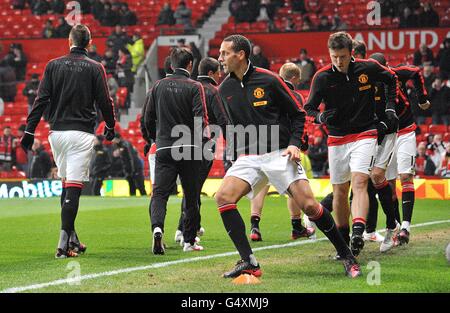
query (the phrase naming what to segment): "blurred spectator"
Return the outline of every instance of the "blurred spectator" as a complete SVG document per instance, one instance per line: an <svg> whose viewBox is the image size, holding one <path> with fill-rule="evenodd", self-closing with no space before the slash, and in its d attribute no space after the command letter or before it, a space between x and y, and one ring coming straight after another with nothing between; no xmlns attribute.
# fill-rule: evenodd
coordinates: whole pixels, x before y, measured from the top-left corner
<svg viewBox="0 0 450 313"><path fill-rule="evenodd" d="M311 19L307 16L305 16L303 20L302 29L300 30L305 31L311 31L315 30L314 25L312 23Z"/></svg>
<svg viewBox="0 0 450 313"><path fill-rule="evenodd" d="M402 28L415 28L419 27L419 20L418 15L413 12L409 7L405 7L401 16L400 17L400 22L399 27Z"/></svg>
<svg viewBox="0 0 450 313"><path fill-rule="evenodd" d="M430 95L432 114L432 124L441 124L450 125L450 89L448 85L448 81L444 83L440 77L436 77L431 90Z"/></svg>
<svg viewBox="0 0 450 313"><path fill-rule="evenodd" d="M427 2L422 4L424 5L423 6L422 11L419 16L419 21L420 27L438 27L439 25L439 17L438 13L434 10L431 4L432 3Z"/></svg>
<svg viewBox="0 0 450 313"><path fill-rule="evenodd" d="M109 169L108 176L114 178L120 178L124 177L124 169L121 157L120 156L121 153L120 148L113 148L112 156L111 161L111 165Z"/></svg>
<svg viewBox="0 0 450 313"><path fill-rule="evenodd" d="M107 2L105 2L104 6L99 19L101 25L104 26L114 26L118 25L120 21L120 17L118 13L118 12L112 10L111 4Z"/></svg>
<svg viewBox="0 0 450 313"><path fill-rule="evenodd" d="M380 5L381 9L381 16L384 17L390 17L392 18L396 16L396 7L393 2L393 0L379 0L377 1Z"/></svg>
<svg viewBox="0 0 450 313"><path fill-rule="evenodd" d="M51 0L50 3L50 9L49 14L64 14L65 8L65 4L63 0Z"/></svg>
<svg viewBox="0 0 450 313"><path fill-rule="evenodd" d="M103 143L104 137L98 134L94 140L94 155L91 162L90 169L90 175L92 186L92 195L100 195L100 191L103 181L107 176L109 170L111 166L111 158L109 155L108 150L104 147Z"/></svg>
<svg viewBox="0 0 450 313"><path fill-rule="evenodd" d="M257 21L265 21L269 22L270 28L271 30L273 27L273 23L276 13L276 5L270 0L262 0L260 5L258 14Z"/></svg>
<svg viewBox="0 0 450 313"><path fill-rule="evenodd" d="M147 194L145 189L144 182L142 161L139 157L137 152L134 148L131 143L125 140L121 137L119 133L116 133L115 137L112 141L119 150L121 160L122 160L124 174L129 184L130 194L132 196L136 195L136 187L140 192L142 196Z"/></svg>
<svg viewBox="0 0 450 313"><path fill-rule="evenodd" d="M49 39L50 38L54 38L55 36L55 29L51 20L47 20L42 33L43 38Z"/></svg>
<svg viewBox="0 0 450 313"><path fill-rule="evenodd" d="M98 20L100 20L103 14L104 10L104 6L106 2L106 0L93 0L92 7L92 14L93 14L95 19Z"/></svg>
<svg viewBox="0 0 450 313"><path fill-rule="evenodd" d="M302 48L299 55L299 59L294 62L298 65L301 71L302 75L299 86L299 89L309 89L310 87L311 80L316 71L316 67L313 60L308 57L308 54L306 49Z"/></svg>
<svg viewBox="0 0 450 313"><path fill-rule="evenodd" d="M415 169L416 175L423 176L431 176L435 175L436 169L436 167L434 163L431 159L426 153L426 143L421 141L417 147L417 153L415 165Z"/></svg>
<svg viewBox="0 0 450 313"><path fill-rule="evenodd" d="M131 70L133 66L132 61L131 55L127 49L123 47L119 51L119 57L116 64L116 76L118 80L119 87L126 87L128 91L126 100L125 107L127 110L130 106L131 93L133 92L134 76Z"/></svg>
<svg viewBox="0 0 450 313"><path fill-rule="evenodd" d="M318 14L322 12L322 5L321 1L324 1L322 0L309 0L305 2L306 6L306 9L308 13L313 13Z"/></svg>
<svg viewBox="0 0 450 313"><path fill-rule="evenodd" d="M58 180L61 178L58 175L58 168L56 166L52 166L50 170L50 172L48 176L48 179L54 180ZM56 164L51 164L54 165Z"/></svg>
<svg viewBox="0 0 450 313"><path fill-rule="evenodd" d="M432 85L436 77L436 76L433 71L433 66L429 65L425 65L423 68L423 70L424 84L428 94L430 94L431 93Z"/></svg>
<svg viewBox="0 0 450 313"><path fill-rule="evenodd" d="M32 14L37 15L42 15L47 14L49 10L51 10L50 4L46 1L48 0L35 0L33 5L32 6Z"/></svg>
<svg viewBox="0 0 450 313"><path fill-rule="evenodd" d="M324 140L323 136L314 136L314 140L313 144L309 147L308 154L310 160L314 178L315 177L320 177L325 175L325 166L327 161L328 155L328 149L327 145L326 140Z"/></svg>
<svg viewBox="0 0 450 313"><path fill-rule="evenodd" d="M30 164L29 173L28 177L32 179L47 178L49 174L52 167L52 163L49 155L45 148L39 139L35 139L32 147L33 155Z"/></svg>
<svg viewBox="0 0 450 313"><path fill-rule="evenodd" d="M331 24L330 24L328 16L321 16L319 24L317 28L318 31L330 31L331 29Z"/></svg>
<svg viewBox="0 0 450 313"><path fill-rule="evenodd" d="M202 56L199 49L197 47L194 42L189 42L189 47L188 47L191 51L193 55L194 58L192 71L191 76L192 79L196 80L198 75L198 66L202 58Z"/></svg>
<svg viewBox="0 0 450 313"><path fill-rule="evenodd" d="M69 34L72 28L67 22L66 19L62 16L58 18L59 25L56 27L56 38L68 38L69 36Z"/></svg>
<svg viewBox="0 0 450 313"><path fill-rule="evenodd" d="M116 67L116 57L114 56L114 52L112 48L108 48L105 52L105 54L103 57L101 62L105 68L105 70L107 74L111 74L115 73Z"/></svg>
<svg viewBox="0 0 450 313"><path fill-rule="evenodd" d="M284 30L285 32L289 32L296 31L296 25L294 21L291 16L288 16L285 21L285 25Z"/></svg>
<svg viewBox="0 0 450 313"><path fill-rule="evenodd" d="M294 12L298 12L302 14L305 14L306 12L305 0L292 0L291 3L292 9Z"/></svg>
<svg viewBox="0 0 450 313"><path fill-rule="evenodd" d="M191 30L192 28L192 23L191 18L192 12L190 8L187 8L186 4L184 1L180 1L180 2L174 13L174 17L176 21L176 24L179 24L184 25L185 30Z"/></svg>
<svg viewBox="0 0 450 313"><path fill-rule="evenodd" d="M427 153L433 161L437 169L441 166L442 159L442 155L446 150L444 145L442 141L442 134L438 134L433 135L433 139L432 143L427 145Z"/></svg>
<svg viewBox="0 0 450 313"><path fill-rule="evenodd" d="M34 72L31 76L31 80L27 82L25 87L23 90L23 95L27 97L28 101L28 113L30 112L34 103L37 93L39 86L40 81L39 78L39 74L35 73Z"/></svg>
<svg viewBox="0 0 450 313"><path fill-rule="evenodd" d="M268 59L263 55L261 47L257 45L254 45L252 50L252 54L250 56L250 60L253 65L257 67L260 67L265 69L269 69L270 67L270 63Z"/></svg>
<svg viewBox="0 0 450 313"><path fill-rule="evenodd" d="M89 58L98 62L100 62L102 61L102 57L97 53L97 49L96 45L92 44L90 45L89 45L87 49L88 49L88 56Z"/></svg>
<svg viewBox="0 0 450 313"><path fill-rule="evenodd" d="M15 75L15 79L19 81L24 81L25 77L27 62L28 62L24 52L20 43L14 43L10 45L10 49L7 55L3 59L1 63L4 65L6 64L10 66L14 69Z"/></svg>
<svg viewBox="0 0 450 313"><path fill-rule="evenodd" d="M122 48L126 47L127 44L131 42L131 38L126 33L121 25L117 25L116 27L115 25L115 29L108 38L107 40L111 45L115 54L117 55L118 51Z"/></svg>
<svg viewBox="0 0 450 313"><path fill-rule="evenodd" d="M16 143L15 138L12 134L10 126L4 126L3 133L0 137L0 171L10 171L13 164L15 164L15 153Z"/></svg>
<svg viewBox="0 0 450 313"><path fill-rule="evenodd" d="M14 102L17 91L17 83L15 69L8 64L3 62L4 64L0 66L0 97L6 102Z"/></svg>
<svg viewBox="0 0 450 313"><path fill-rule="evenodd" d="M108 90L111 97L112 98L115 105L114 106L115 113L116 119L120 121L120 113L119 108L117 104L118 103L117 98L117 94L119 87L117 81L112 74L108 74L107 76L107 80Z"/></svg>
<svg viewBox="0 0 450 313"><path fill-rule="evenodd" d="M0 96L0 115L1 117L4 113L4 102L2 98Z"/></svg>
<svg viewBox="0 0 450 313"><path fill-rule="evenodd" d="M442 161L440 169L440 174L441 176L446 178L450 178L450 142L446 142L445 145L446 150L443 154L442 157Z"/></svg>
<svg viewBox="0 0 450 313"><path fill-rule="evenodd" d="M348 25L344 22L341 19L336 13L332 18L331 31L343 31L348 29Z"/></svg>
<svg viewBox="0 0 450 313"><path fill-rule="evenodd" d="M23 125L20 125L17 131L17 137L15 140L15 148L16 146L15 153L15 164L18 170L28 173L28 151L27 151L21 146L20 141L20 140L23 136L26 128L26 124L21 124Z"/></svg>
<svg viewBox="0 0 450 313"><path fill-rule="evenodd" d="M132 43L127 44L127 48L131 55L132 59L132 68L131 70L135 75L137 71L140 64L144 61L145 55L145 51L144 42L142 38L141 38L139 34L135 33L132 38Z"/></svg>
<svg viewBox="0 0 450 313"><path fill-rule="evenodd" d="M174 25L175 23L174 12L171 7L170 4L171 3L166 2L162 8L159 14L157 22L157 25Z"/></svg>
<svg viewBox="0 0 450 313"><path fill-rule="evenodd" d="M119 24L124 26L127 25L136 25L137 23L137 17L135 13L129 9L128 5L127 3L123 3L119 12L120 16L120 20Z"/></svg>
<svg viewBox="0 0 450 313"><path fill-rule="evenodd" d="M450 38L446 38L442 44L437 56L437 58L440 70L440 73L443 79L449 79L450 77Z"/></svg>
<svg viewBox="0 0 450 313"><path fill-rule="evenodd" d="M427 65L433 65L435 62L432 50L428 48L426 44L421 44L419 48L419 50L415 51L414 54L413 64L421 67Z"/></svg>
<svg viewBox="0 0 450 313"><path fill-rule="evenodd" d="M26 1L24 0L12 0L11 3L13 9L20 10L24 10L25 8Z"/></svg>

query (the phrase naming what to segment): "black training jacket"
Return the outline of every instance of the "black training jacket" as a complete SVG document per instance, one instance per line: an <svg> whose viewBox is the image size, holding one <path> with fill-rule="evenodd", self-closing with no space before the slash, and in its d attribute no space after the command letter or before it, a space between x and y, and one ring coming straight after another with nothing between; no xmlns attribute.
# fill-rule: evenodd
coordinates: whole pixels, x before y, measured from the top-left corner
<svg viewBox="0 0 450 313"><path fill-rule="evenodd" d="M304 127L306 114L295 94L278 75L270 71L256 67L249 63L248 68L241 81L231 72L219 87L219 93L224 103L230 122L233 126L239 125L249 129L256 127L257 139L246 136L244 140L234 140L231 151L236 151L237 155L255 153L259 154L283 149L290 145L294 145L300 148L305 139ZM272 142L271 135L272 131L279 137L278 142ZM228 130L227 145L230 145L230 134ZM275 127L279 127L278 132ZM235 128L235 136L237 128Z"/></svg>
<svg viewBox="0 0 450 313"><path fill-rule="evenodd" d="M142 119L145 125L141 126L144 138L149 142L154 140L158 149L161 149L178 145L182 137L181 133L171 134L174 127L183 125L185 129L188 128L192 135L189 142L183 141L183 146L197 146L203 142L197 143L194 135L201 140L205 137L210 137L206 129L203 137L203 129L207 128L208 122L208 117L205 96L205 92L202 84L189 78L189 73L186 69L177 68L173 75L157 81L147 94L144 106L142 112ZM201 118L201 127L194 129L194 118Z"/></svg>
<svg viewBox="0 0 450 313"><path fill-rule="evenodd" d="M321 69L315 74L313 78L309 95L305 105L305 109L308 113L308 115L314 117L318 124L319 106L323 100L326 112L337 108L336 116L333 120L333 124L326 124L331 136L342 136L361 133L375 128L377 121L375 115L375 86L378 81L386 85L386 110L395 110L396 102L398 91L397 78L393 71L373 60L353 59L352 57L347 74L341 73L331 64Z"/></svg>
<svg viewBox="0 0 450 313"><path fill-rule="evenodd" d="M97 113L96 107L98 107L108 127L112 128L115 124L113 103L108 90L105 71L102 64L88 58L86 49L76 47L71 49L70 54L49 61L46 66L43 78L39 86L38 93L32 109L27 118L27 126L26 131L30 133L34 132L45 110L48 108L48 120L51 130L58 131L76 130L94 134L95 128Z"/></svg>

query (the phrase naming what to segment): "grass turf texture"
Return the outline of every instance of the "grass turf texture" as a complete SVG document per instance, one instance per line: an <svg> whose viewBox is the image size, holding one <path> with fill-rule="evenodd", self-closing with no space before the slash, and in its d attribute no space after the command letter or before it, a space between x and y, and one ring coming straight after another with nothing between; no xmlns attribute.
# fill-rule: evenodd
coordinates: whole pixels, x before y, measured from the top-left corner
<svg viewBox="0 0 450 313"><path fill-rule="evenodd" d="M379 243L368 243L359 258L364 276L353 280L345 277L342 264L330 258L336 253L329 241L322 241L291 247L259 251L255 253L263 269L262 283L258 285L234 286L230 281L220 277L223 272L232 268L239 257L234 255L156 268L85 280L79 285L66 284L38 289L30 292L185 292L287 292L450 292L450 267L445 257L445 249L450 237L450 222L412 229L411 242L407 247L399 247L385 254L379 253ZM202 225L207 230L202 240L205 251L185 253L173 240L180 209L180 198L172 197L169 201L165 232L165 241L169 246L165 256L154 256L151 252L151 239L148 212L148 198L108 198L82 197L76 227L82 241L88 245L88 253L76 259L56 260L54 254L58 239L60 220L59 199L11 200L0 200L0 291L8 288L43 283L66 278L71 269L66 268L71 261L79 262L81 275L96 273L183 259L235 251L234 247L225 230L213 199L203 198ZM271 197L266 200L260 225L264 242L252 243L252 247L260 247L290 243L291 226L285 198ZM413 218L414 224L449 219L450 208L448 201L432 200L417 200ZM372 271L367 266L370 261L380 262L381 285L368 285L366 277ZM249 202L245 198L238 206L249 231ZM378 227L383 229L385 219L380 208ZM319 238L323 236L319 231Z"/></svg>

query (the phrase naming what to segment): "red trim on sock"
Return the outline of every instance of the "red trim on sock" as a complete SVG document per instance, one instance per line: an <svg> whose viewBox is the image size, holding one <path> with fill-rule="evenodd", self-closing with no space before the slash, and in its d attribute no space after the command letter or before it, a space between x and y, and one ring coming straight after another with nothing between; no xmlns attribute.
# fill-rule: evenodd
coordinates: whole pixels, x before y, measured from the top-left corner
<svg viewBox="0 0 450 313"><path fill-rule="evenodd" d="M402 192L414 192L415 190L414 186L414 182L403 182L402 185Z"/></svg>
<svg viewBox="0 0 450 313"><path fill-rule="evenodd" d="M389 184L387 180L385 179L382 183L378 184L374 184L375 189L379 190L380 189L384 188L385 187Z"/></svg>
<svg viewBox="0 0 450 313"><path fill-rule="evenodd" d="M261 216L261 214L256 214L252 213L251 216L252 217L256 217L260 218Z"/></svg>
<svg viewBox="0 0 450 313"><path fill-rule="evenodd" d="M366 224L366 220L364 218L358 217L360 218L356 218L352 219L352 222L353 224L357 222L363 223L364 225Z"/></svg>
<svg viewBox="0 0 450 313"><path fill-rule="evenodd" d="M220 206L218 209L221 214L225 212L226 211L232 210L236 210L237 209L237 205L235 204L227 204Z"/></svg>
<svg viewBox="0 0 450 313"><path fill-rule="evenodd" d="M310 216L308 216L309 219L313 221L317 220L321 218L323 214L323 207L319 202L317 210L314 215Z"/></svg>
<svg viewBox="0 0 450 313"><path fill-rule="evenodd" d="M81 189L83 188L83 184L75 183L66 183L66 188L77 188Z"/></svg>
<svg viewBox="0 0 450 313"><path fill-rule="evenodd" d="M66 188L66 182L64 181L62 181L62 187L63 189Z"/></svg>

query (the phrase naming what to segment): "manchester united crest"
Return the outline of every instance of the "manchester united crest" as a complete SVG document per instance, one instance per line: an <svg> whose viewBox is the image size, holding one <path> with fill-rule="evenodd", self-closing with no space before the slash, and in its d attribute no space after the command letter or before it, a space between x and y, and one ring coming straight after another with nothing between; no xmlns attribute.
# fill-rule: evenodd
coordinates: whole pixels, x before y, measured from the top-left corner
<svg viewBox="0 0 450 313"><path fill-rule="evenodd" d="M361 74L358 79L358 81L362 84L366 84L368 81L368 76L365 74Z"/></svg>
<svg viewBox="0 0 450 313"><path fill-rule="evenodd" d="M254 91L254 97L258 99L259 99L263 98L265 93L263 88L256 88Z"/></svg>

